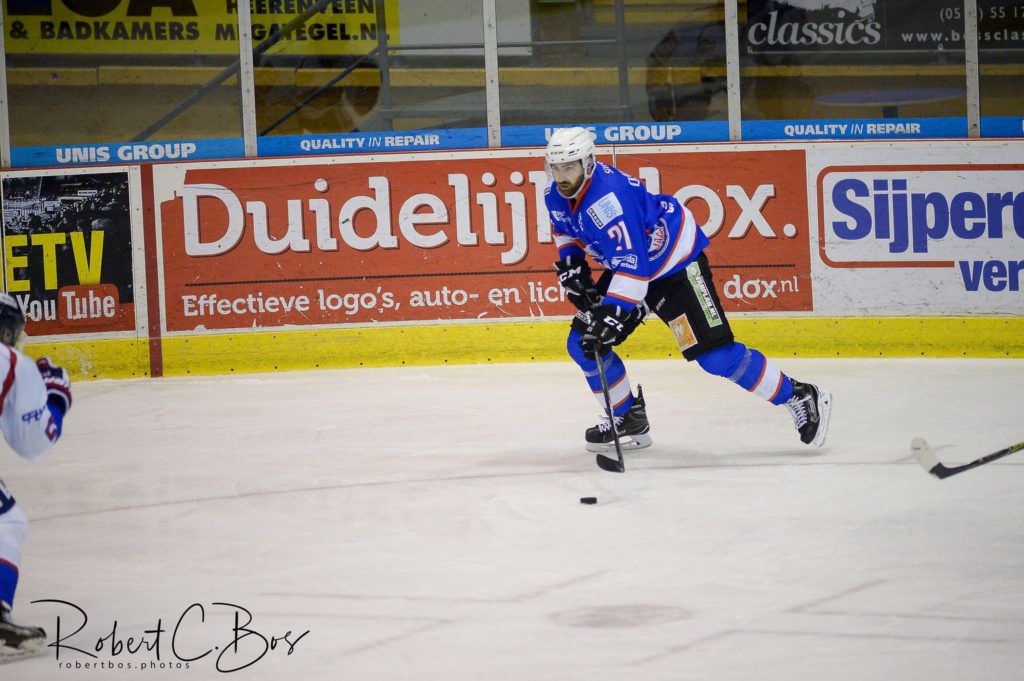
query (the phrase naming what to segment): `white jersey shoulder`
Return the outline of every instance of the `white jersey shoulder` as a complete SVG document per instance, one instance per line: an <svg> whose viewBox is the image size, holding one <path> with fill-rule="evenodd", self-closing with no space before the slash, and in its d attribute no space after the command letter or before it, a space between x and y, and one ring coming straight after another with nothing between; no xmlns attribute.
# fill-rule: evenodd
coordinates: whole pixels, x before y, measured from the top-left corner
<svg viewBox="0 0 1024 681"><path fill-rule="evenodd" d="M0 345L0 395L2 399L0 406L0 429L9 445L20 455L28 459L34 459L49 449L56 439L56 426L52 421L51 413L47 406L47 392L41 376L33 360L19 351L4 345Z"/></svg>

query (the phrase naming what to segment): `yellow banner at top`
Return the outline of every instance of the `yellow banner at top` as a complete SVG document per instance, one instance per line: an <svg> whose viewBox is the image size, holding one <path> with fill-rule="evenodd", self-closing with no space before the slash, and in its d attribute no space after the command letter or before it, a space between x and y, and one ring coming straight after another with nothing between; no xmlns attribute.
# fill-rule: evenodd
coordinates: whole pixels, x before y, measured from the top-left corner
<svg viewBox="0 0 1024 681"><path fill-rule="evenodd" d="M117 54L234 54L238 53L238 0L4 0L7 54L67 54L90 55ZM375 0L249 0L254 46L286 27L292 28L272 49L273 54L330 56L364 54L378 43L378 20ZM398 0L383 0L389 44L398 44Z"/></svg>

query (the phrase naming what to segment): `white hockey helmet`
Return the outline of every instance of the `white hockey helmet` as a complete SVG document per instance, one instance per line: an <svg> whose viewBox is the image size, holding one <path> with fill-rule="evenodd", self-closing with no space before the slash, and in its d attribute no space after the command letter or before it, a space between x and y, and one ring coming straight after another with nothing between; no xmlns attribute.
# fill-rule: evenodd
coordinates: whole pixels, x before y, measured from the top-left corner
<svg viewBox="0 0 1024 681"><path fill-rule="evenodd" d="M584 172L584 181L592 175L596 165L596 151L594 143L596 136L592 131L582 127L572 127L555 129L550 137L545 150L546 170L551 173L550 165L565 163L573 161L581 161Z"/></svg>

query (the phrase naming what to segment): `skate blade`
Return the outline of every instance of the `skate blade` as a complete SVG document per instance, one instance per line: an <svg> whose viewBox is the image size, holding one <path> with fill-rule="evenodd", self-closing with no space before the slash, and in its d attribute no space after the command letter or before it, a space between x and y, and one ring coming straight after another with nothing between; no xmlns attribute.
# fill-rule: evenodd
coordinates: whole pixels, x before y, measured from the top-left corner
<svg viewBox="0 0 1024 681"><path fill-rule="evenodd" d="M16 648L0 645L0 664L4 664L10 662L21 659L38 656L44 654L46 650L46 643L44 639L30 641L26 641Z"/></svg>
<svg viewBox="0 0 1024 681"><path fill-rule="evenodd" d="M653 440L648 433L620 437L620 446L623 451L642 449L653 445ZM587 442L585 446L587 451L598 453L603 453L616 450L614 442L606 443L593 443Z"/></svg>
<svg viewBox="0 0 1024 681"><path fill-rule="evenodd" d="M824 445L827 434L830 421L832 396L830 392L819 388L818 394L819 427L811 443L814 447L820 447Z"/></svg>

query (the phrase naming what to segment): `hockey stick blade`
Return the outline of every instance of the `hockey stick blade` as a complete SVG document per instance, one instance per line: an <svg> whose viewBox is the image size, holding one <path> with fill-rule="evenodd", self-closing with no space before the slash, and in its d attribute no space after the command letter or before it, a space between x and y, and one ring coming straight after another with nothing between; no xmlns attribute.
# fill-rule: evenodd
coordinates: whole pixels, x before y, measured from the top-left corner
<svg viewBox="0 0 1024 681"><path fill-rule="evenodd" d="M1001 458L1019 451L1024 450L1024 441L979 458L966 464L958 466L947 466L941 463L928 444L923 438L915 438L912 442L912 450L916 459L922 467L935 477L942 479L952 476Z"/></svg>
<svg viewBox="0 0 1024 681"><path fill-rule="evenodd" d="M948 476L945 466L942 465L926 441L922 438L916 438L911 442L911 447L914 455L919 464L929 473L941 479Z"/></svg>
<svg viewBox="0 0 1024 681"><path fill-rule="evenodd" d="M613 459L601 454L596 454L596 464L602 469L609 472L616 472L620 473L624 472L624 467L622 463L616 459Z"/></svg>

